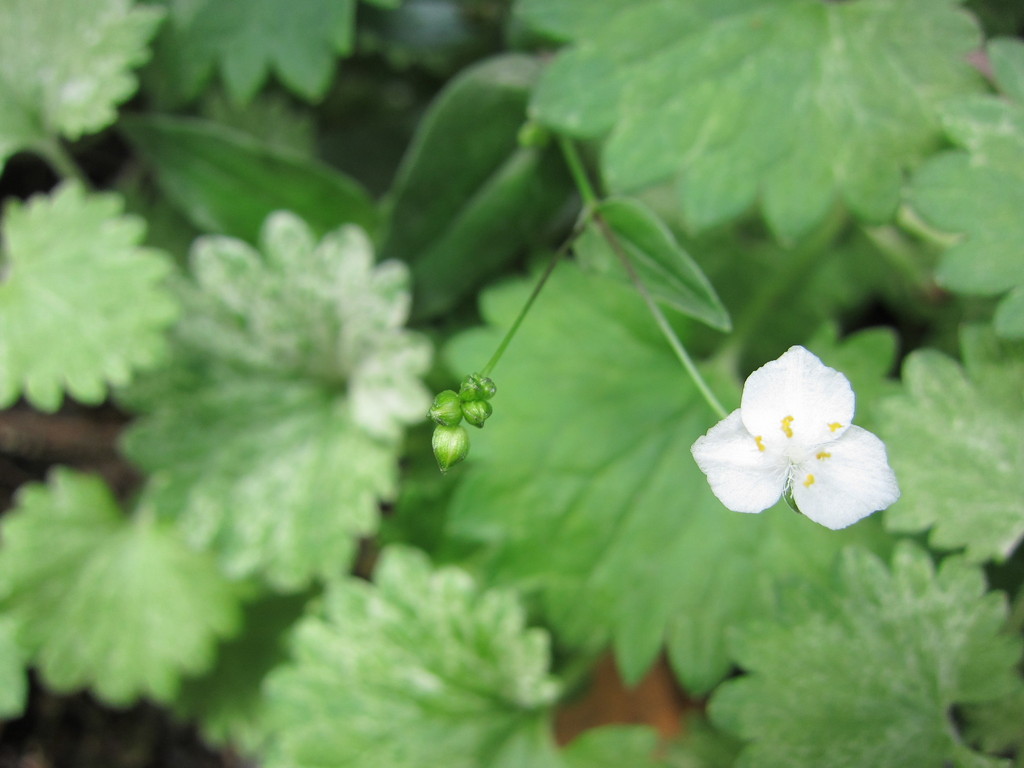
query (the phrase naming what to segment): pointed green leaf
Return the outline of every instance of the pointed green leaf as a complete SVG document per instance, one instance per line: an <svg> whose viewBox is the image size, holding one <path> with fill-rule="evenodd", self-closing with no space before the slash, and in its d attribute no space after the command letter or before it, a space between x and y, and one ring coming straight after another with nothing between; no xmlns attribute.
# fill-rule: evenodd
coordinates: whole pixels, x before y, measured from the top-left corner
<svg viewBox="0 0 1024 768"><path fill-rule="evenodd" d="M559 683L550 676L548 636L543 630L526 628L526 613L512 592L482 591L466 573L454 568L433 570L422 554L410 549L387 549L376 567L374 584L352 579L332 585L325 597L325 616L309 616L296 631L293 663L273 674L268 685L270 731L273 743L268 766L372 765L376 768L421 768L425 766L483 768L495 765L490 759L514 741L519 762L499 761L503 765L535 766L534 753L518 751L531 740L520 738L537 727L559 691Z"/></svg>
<svg viewBox="0 0 1024 768"><path fill-rule="evenodd" d="M702 229L738 217L760 199L768 223L782 239L795 239L813 229L840 199L863 221L880 222L891 219L901 198L901 172L940 140L936 106L950 95L980 91L982 82L965 58L979 44L978 30L956 0L863 0L830 4L813 0L738 0L725 5L715 0L670 3L659 0L526 0L520 7L524 18L572 37L575 44L556 59L540 83L530 107L540 121L575 136L594 137L609 133L601 162L609 189L620 194L670 180L678 181L683 213L691 228Z"/></svg>
<svg viewBox="0 0 1024 768"><path fill-rule="evenodd" d="M725 631L741 619L769 612L776 584L798 575L821 580L842 543L877 537L877 524L869 520L837 535L781 507L759 516L729 513L712 495L690 452L690 445L715 422L638 298L628 286L581 273L568 263L556 270L525 324L493 375L499 391L493 416L474 444L447 514L452 536L483 547L478 557L495 579L535 591L544 616L567 647L592 648L613 641L620 669L628 681L638 681L666 642L683 685L696 694L709 690L727 674L731 663L724 642ZM519 309L531 285L520 283L485 293L482 310L491 327L458 336L449 351L453 370L471 369L492 350Z"/></svg>
<svg viewBox="0 0 1024 768"><path fill-rule="evenodd" d="M1024 425L1024 405L1019 396L1024 387L1024 367L1005 361L998 375L1015 398L996 398L984 390L954 361L938 353L926 350L913 353L903 364L904 393L882 402L879 431L885 442L902 491L902 498L884 514L886 524L891 530L915 532L931 528L930 543L937 548L964 548L971 560L1006 559L1024 535L1024 451L1020 438Z"/></svg>
<svg viewBox="0 0 1024 768"><path fill-rule="evenodd" d="M116 106L134 93L137 83L130 70L149 58L146 45L164 14L159 8L135 7L131 0L0 0L0 171L9 155L62 135L74 139L110 125L116 118Z"/></svg>
<svg viewBox="0 0 1024 768"><path fill-rule="evenodd" d="M0 719L12 719L21 715L27 702L28 686L27 673L22 656L22 652L17 642L14 623L8 616L0 615Z"/></svg>
<svg viewBox="0 0 1024 768"><path fill-rule="evenodd" d="M1018 681L1014 669L1020 655L1021 641L1001 632L1007 614L1004 596L986 592L984 575L958 558L951 558L936 572L927 554L911 545L900 545L890 570L872 555L854 548L844 553L839 590L828 596L830 606L814 612L795 611L781 623L754 623L737 631L734 646L747 675L723 684L712 700L710 713L714 722L750 741L738 765L806 768L903 768L907 766L1006 766L1006 761L979 754L964 744L951 717L953 705L988 701L1012 691Z"/></svg>
<svg viewBox="0 0 1024 768"><path fill-rule="evenodd" d="M266 221L259 251L233 238L209 237L197 240L191 256L196 282L181 288L186 310L176 332L184 353L173 371L164 372L133 400L137 407L153 411L134 425L126 439L127 453L152 475L147 498L163 513L178 519L186 536L197 546L215 549L228 573L238 576L260 574L279 589L299 589L315 577L342 573L350 564L358 538L376 531L380 501L395 495L396 461L404 426L424 419L430 397L418 379L429 366L430 348L424 339L401 328L409 309L408 271L395 261L374 265L371 245L362 231L347 226L317 242L308 226L291 214L277 213Z"/></svg>
<svg viewBox="0 0 1024 768"><path fill-rule="evenodd" d="M345 223L352 223L374 233L378 217L373 202L359 184L347 176L314 161L265 145L246 135L206 121L164 116L152 116L123 121L123 129L155 172L157 180L164 192L198 228L207 232L232 235L254 243L264 220L273 210L289 210L304 218L318 234L323 234Z"/></svg>
<svg viewBox="0 0 1024 768"><path fill-rule="evenodd" d="M708 280L691 256L681 247L673 234L657 215L639 200L627 198L611 198L601 202L594 213L603 220L611 234L623 247L637 275L655 300L682 313L695 318L719 330L728 331L731 325L728 313ZM574 251L583 267L629 281L629 276L609 242L602 225L592 222L574 245Z"/></svg>
<svg viewBox="0 0 1024 768"><path fill-rule="evenodd" d="M49 196L37 195L24 204L13 200L6 206L3 222L3 279L0 283L0 406L8 406L23 393L38 409L55 410L61 403L64 390L83 402L96 403L105 399L108 384L124 385L137 369L150 368L165 355L165 332L177 314L177 304L162 284L172 265L160 252L139 247L145 231L141 219L123 214L123 200L114 194L88 194L76 183L66 183Z"/></svg>
<svg viewBox="0 0 1024 768"><path fill-rule="evenodd" d="M525 118L527 100L542 66L536 58L514 54L492 58L463 72L441 93L421 123L396 179L389 234L382 251L386 257L403 259L413 265L417 315L427 317L445 312L523 251L556 215L570 192L563 164L555 152L519 146L517 136Z"/></svg>
<svg viewBox="0 0 1024 768"><path fill-rule="evenodd" d="M1024 249L1024 222L1019 214L1024 202L1024 101L1011 101L991 95L950 100L942 109L943 122L950 139L964 149L942 153L921 167L911 180L909 201L928 223L944 231L964 235L943 256L935 277L944 286L963 294L996 295L1011 291L997 311L997 330L1007 338L1024 337L1024 323L1020 308L1024 274L1020 267ZM1004 40L995 45L993 55L1001 88L1012 98L1024 91L1024 42Z"/></svg>
<svg viewBox="0 0 1024 768"><path fill-rule="evenodd" d="M338 57L350 54L353 48L356 0L293 0L287 4L272 0L174 0L169 3L172 18L159 42L158 54L161 65L172 75L180 98L188 100L195 96L217 68L232 100L240 104L250 102L272 72L291 92L313 103L323 98L334 76Z"/></svg>
<svg viewBox="0 0 1024 768"><path fill-rule="evenodd" d="M143 695L165 700L175 696L182 675L204 671L212 662L217 639L234 631L238 619L235 592L206 555L191 551L173 532L157 526L151 516L124 517L106 486L99 479L58 468L47 485L28 485L19 493L17 510L3 519L3 547L0 551L0 598L16 624L20 642L29 650L48 685L65 692L89 685L108 703L124 705Z"/></svg>

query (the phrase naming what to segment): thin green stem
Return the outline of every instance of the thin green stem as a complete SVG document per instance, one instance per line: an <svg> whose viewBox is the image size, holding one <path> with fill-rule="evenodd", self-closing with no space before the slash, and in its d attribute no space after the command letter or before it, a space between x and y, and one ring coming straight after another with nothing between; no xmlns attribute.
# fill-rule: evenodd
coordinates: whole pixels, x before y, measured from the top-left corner
<svg viewBox="0 0 1024 768"><path fill-rule="evenodd" d="M580 157L574 145L570 140L559 136L559 145L571 175L586 209L592 209L598 205L599 199L590 181Z"/></svg>
<svg viewBox="0 0 1024 768"><path fill-rule="evenodd" d="M564 137L559 137L559 145L584 205L584 217L591 217L610 246L623 265L631 281L646 304L648 309L679 360L708 404L720 418L726 418L727 412L709 387L665 316L634 268L627 253L612 230L598 210L600 200L595 192L574 144Z"/></svg>
<svg viewBox="0 0 1024 768"><path fill-rule="evenodd" d="M501 358L520 327L527 314L560 260L571 247L573 242L581 229L582 224L577 224L572 233L553 255L524 305L486 365L479 372L481 376L488 376Z"/></svg>
<svg viewBox="0 0 1024 768"><path fill-rule="evenodd" d="M72 179L77 181L87 188L92 186L85 174L71 155L67 151L59 139L53 138L41 142L35 146L37 150L57 173L65 179Z"/></svg>
<svg viewBox="0 0 1024 768"><path fill-rule="evenodd" d="M595 221L602 234L623 265L631 281L634 285L670 346L708 404L720 419L724 419L728 413L709 387L659 306L636 271L618 238L604 219L599 214L595 216Z"/></svg>

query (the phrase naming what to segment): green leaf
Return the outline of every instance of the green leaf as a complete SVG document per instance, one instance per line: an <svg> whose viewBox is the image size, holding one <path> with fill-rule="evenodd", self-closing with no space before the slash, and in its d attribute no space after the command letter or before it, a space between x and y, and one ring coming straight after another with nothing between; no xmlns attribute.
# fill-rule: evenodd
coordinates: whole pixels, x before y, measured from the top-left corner
<svg viewBox="0 0 1024 768"><path fill-rule="evenodd" d="M215 743L231 745L247 754L257 754L267 736L261 724L267 700L262 694L262 684L268 673L288 659L287 638L306 606L309 595L266 596L245 607L242 627L237 636L222 645L218 650L216 664L203 677L186 679L173 705L177 715L199 721L204 738Z"/></svg>
<svg viewBox="0 0 1024 768"><path fill-rule="evenodd" d="M1013 102L994 96L976 96L952 100L941 109L944 126L952 141L964 149L942 153L921 167L910 182L909 201L926 222L942 230L965 236L946 251L935 275L940 285L965 294L996 295L1012 291L997 310L997 330L1007 338L1024 338L1024 319L1020 307L1024 281L1020 267L1024 246L1024 223L1019 214L1024 202L1024 101ZM1024 91L1024 43L1004 40L994 47L993 58L1002 89L1011 97Z"/></svg>
<svg viewBox="0 0 1024 768"><path fill-rule="evenodd" d="M475 442L448 511L450 535L483 547L476 557L490 578L535 592L546 622L553 627L560 642L580 650L614 642L619 668L628 682L637 682L666 642L674 667L688 690L699 695L713 687L731 668L723 636L740 619L769 612L777 582L798 576L821 580L842 543L877 537L877 527L871 520L837 535L781 507L759 516L734 514L717 502L692 458L689 446L715 422L632 289L617 282L584 276L568 264L557 269L493 377L498 387L494 415ZM531 286L519 283L485 293L482 310L491 327L458 336L449 350L453 370L470 370L491 351L521 305Z"/></svg>
<svg viewBox="0 0 1024 768"><path fill-rule="evenodd" d="M377 768L444 766L455 768L538 765L536 752L521 752L558 693L559 683L549 675L548 635L541 629L527 629L525 612L513 593L481 590L465 572L452 568L433 570L422 554L410 549L389 548L376 568L374 585L353 578L332 585L325 597L324 616L309 616L296 630L293 663L273 674L268 685L269 723L273 744L267 766L371 765ZM519 762L491 761L494 754L504 752L514 742Z"/></svg>
<svg viewBox="0 0 1024 768"><path fill-rule="evenodd" d="M956 0L867 0L829 4L812 0L737 0L724 6L717 0L671 3L654 0L523 0L522 16L574 39L574 45L555 60L539 84L530 108L538 120L578 138L608 135L601 162L610 191L623 194L669 180L677 181L683 213L690 227L699 230L738 217L760 199L769 226L784 240L796 239L814 228L840 199L861 221L882 222L891 219L901 198L902 170L931 149L940 139L936 105L950 95L978 91L982 83L965 58L979 44L978 30Z"/></svg>
<svg viewBox="0 0 1024 768"><path fill-rule="evenodd" d="M514 54L492 58L465 71L446 86L424 118L400 168L394 187L390 231L382 254L409 261L413 266L417 316L430 317L445 312L525 250L557 215L569 194L569 182L557 152L518 146L517 135L525 119L527 99L542 66L535 58Z"/></svg>
<svg viewBox="0 0 1024 768"><path fill-rule="evenodd" d="M641 201L628 198L611 198L601 202L595 212L623 247L637 275L655 300L682 313L693 317L719 330L728 331L731 327L729 316L709 281L691 256L681 247L669 228ZM601 274L607 274L629 282L629 276L606 238L602 225L592 221L573 247L582 266Z"/></svg>
<svg viewBox="0 0 1024 768"><path fill-rule="evenodd" d="M8 616L0 615L0 719L13 719L21 715L27 702L28 682L22 652L16 640L16 632L14 623Z"/></svg>
<svg viewBox="0 0 1024 768"><path fill-rule="evenodd" d="M424 339L401 328L409 309L407 269L394 261L374 266L372 249L363 232L347 226L317 242L309 228L294 215L279 212L266 220L259 251L233 238L209 237L197 240L191 255L196 282L181 288L186 310L176 332L184 353L173 371L161 373L135 405L152 410L126 436L126 450L151 476L147 497L164 514L177 518L192 544L215 549L227 571L236 576L260 574L278 589L300 589L312 578L343 572L351 562L357 538L376 531L379 502L395 497L396 461L404 426L422 420L431 401L419 378L429 366L430 348Z"/></svg>
<svg viewBox="0 0 1024 768"><path fill-rule="evenodd" d="M1024 45L1021 41L1014 38L1000 38L989 41L987 48L989 59L995 74L996 79L1001 91L1012 101L1019 103L1024 103Z"/></svg>
<svg viewBox="0 0 1024 768"><path fill-rule="evenodd" d="M879 430L885 442L902 491L902 498L885 513L886 526L895 531L916 532L931 528L930 543L939 549L964 548L970 560L1005 559L1016 547L1024 533L1024 453L1019 436L1024 428L1024 407L1019 396L1024 384L1024 367L1007 362L998 374L1009 394L1015 389L1015 400L994 397L976 384L956 362L932 350L914 352L903 364L904 393L882 402Z"/></svg>
<svg viewBox="0 0 1024 768"><path fill-rule="evenodd" d="M131 0L93 0L84 3L77 0L0 0L0 134L0 171L8 156L21 149L38 148L62 135L72 139L100 130L116 120L116 105L135 93L136 81L130 70L148 58L147 43L164 14L160 9L134 7Z"/></svg>
<svg viewBox="0 0 1024 768"><path fill-rule="evenodd" d="M667 764L653 758L658 744L658 733L650 727L635 725L616 725L596 728L586 731L572 742L562 753L566 768L622 768L627 765L631 768L656 768Z"/></svg>
<svg viewBox="0 0 1024 768"><path fill-rule="evenodd" d="M838 590L827 595L829 608L816 611L796 610L780 623L755 623L739 629L734 638L737 655L747 675L724 684L711 701L710 714L716 723L750 741L739 761L740 766L819 767L842 768L962 765L967 766L1006 766L1005 761L975 753L960 740L951 713L953 705L989 701L1012 690L1017 680L1013 669L1020 655L1020 640L1000 632L1007 615L1004 595L986 592L984 574L959 558L949 558L936 573L927 553L905 543L897 549L890 572L875 556L853 548L844 553Z"/></svg>
<svg viewBox="0 0 1024 768"><path fill-rule="evenodd" d="M139 247L145 233L142 220L122 214L124 201L114 194L88 194L76 183L66 183L49 196L36 195L25 204L11 200L4 212L3 280L0 284L0 407L8 406L23 394L39 409L51 411L59 407L65 390L83 402L96 403L105 399L107 386L126 384L137 370L154 366L165 355L165 332L177 314L177 305L162 284L172 264L158 251Z"/></svg>
<svg viewBox="0 0 1024 768"><path fill-rule="evenodd" d="M196 96L217 68L230 98L241 105L253 98L272 73L293 93L310 102L316 102L323 98L335 74L337 58L351 53L353 48L356 0L294 0L286 5L274 0L170 0L171 21L160 41L160 63L173 76L180 98L188 100Z"/></svg>
<svg viewBox="0 0 1024 768"><path fill-rule="evenodd" d="M102 480L59 468L52 473L48 485L27 485L18 495L18 508L3 520L4 549L0 550L0 595L9 616L15 620L20 643L30 651L48 686L64 692L88 685L106 702L122 706L143 695L166 701L175 695L182 675L203 671L212 663L216 640L234 631L238 619L235 591L206 555L190 551L174 533L155 524L151 515L143 514L132 520L125 518Z"/></svg>
<svg viewBox="0 0 1024 768"><path fill-rule="evenodd" d="M373 233L377 225L377 215L373 202L359 184L350 178L314 161L264 145L244 134L207 122L185 118L154 116L123 121L122 127L155 173L160 186L196 226L207 232L232 235L254 243L266 216L276 210L290 210L304 218L318 234L323 234L345 223L353 223Z"/></svg>

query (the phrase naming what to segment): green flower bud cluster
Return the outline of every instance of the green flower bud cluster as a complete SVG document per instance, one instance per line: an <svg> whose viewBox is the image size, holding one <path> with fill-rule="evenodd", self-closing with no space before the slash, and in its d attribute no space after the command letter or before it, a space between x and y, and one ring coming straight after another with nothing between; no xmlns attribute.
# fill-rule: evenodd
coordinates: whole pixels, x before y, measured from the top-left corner
<svg viewBox="0 0 1024 768"><path fill-rule="evenodd" d="M436 396L428 415L436 424L432 440L432 448L441 471L445 472L468 456L469 446L469 436L467 430L460 424L464 420L480 429L493 412L489 400L496 394L496 386L492 380L479 374L470 374L463 379L459 392L445 390Z"/></svg>

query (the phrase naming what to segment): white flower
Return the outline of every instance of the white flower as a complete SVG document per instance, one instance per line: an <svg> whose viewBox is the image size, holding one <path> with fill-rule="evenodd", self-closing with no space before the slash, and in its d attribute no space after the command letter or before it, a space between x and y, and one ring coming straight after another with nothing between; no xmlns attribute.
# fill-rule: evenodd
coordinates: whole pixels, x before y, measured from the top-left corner
<svg viewBox="0 0 1024 768"><path fill-rule="evenodd" d="M695 442L691 450L700 469L706 474L713 492L726 507L737 512L758 513L774 505L783 493L790 492L797 507L805 516L831 529L841 529L895 502L901 495L882 441L870 432L851 424L855 398L848 379L801 346L792 346L784 355L753 372L745 382L740 407Z"/></svg>

